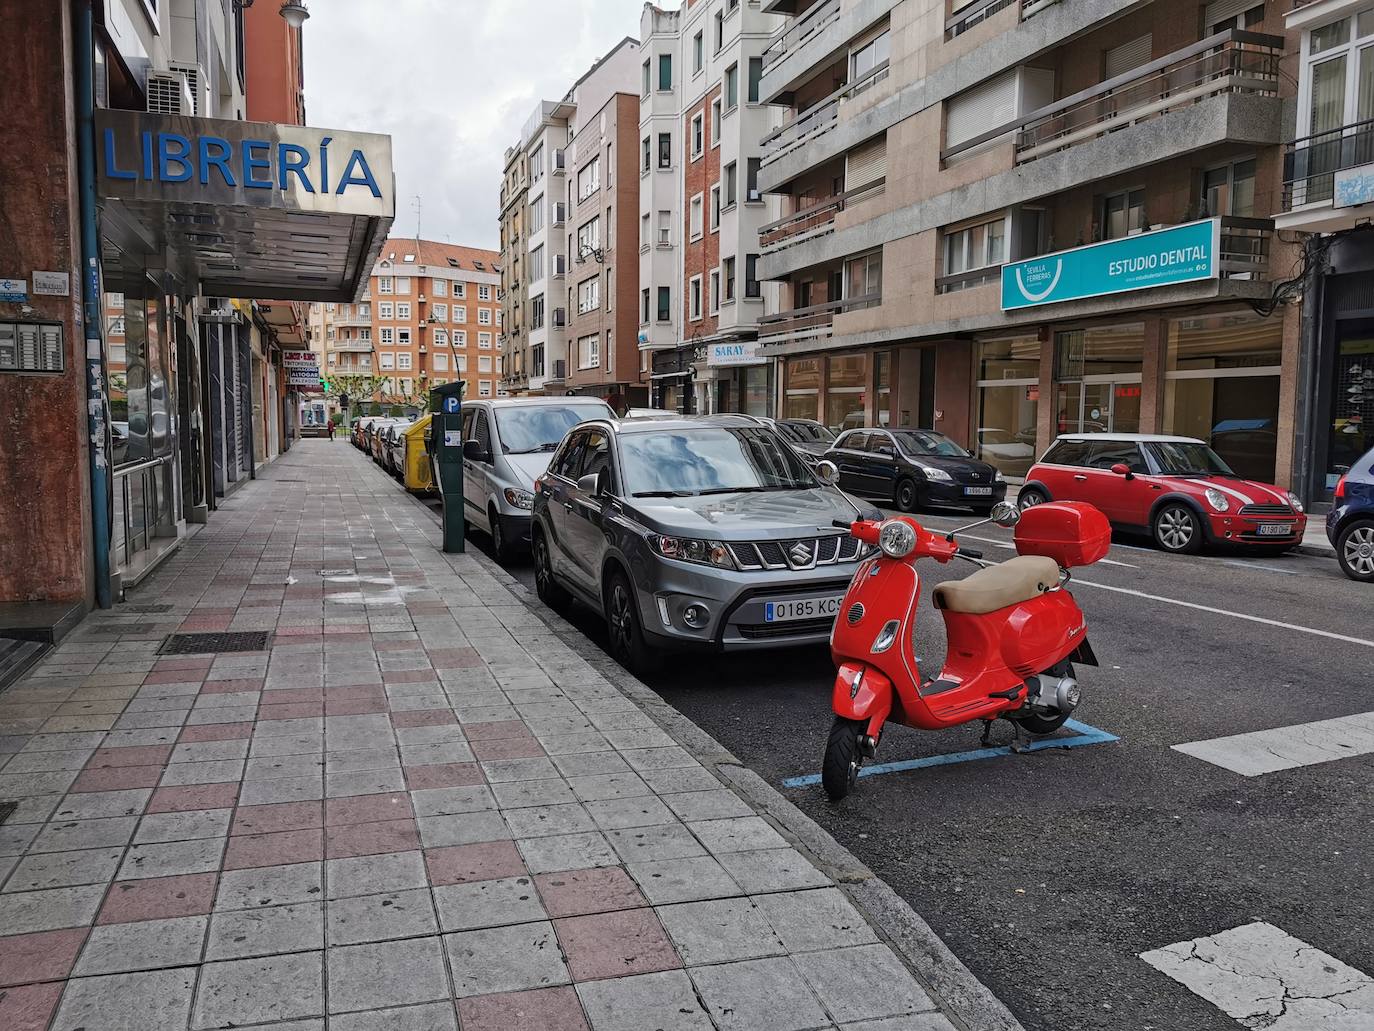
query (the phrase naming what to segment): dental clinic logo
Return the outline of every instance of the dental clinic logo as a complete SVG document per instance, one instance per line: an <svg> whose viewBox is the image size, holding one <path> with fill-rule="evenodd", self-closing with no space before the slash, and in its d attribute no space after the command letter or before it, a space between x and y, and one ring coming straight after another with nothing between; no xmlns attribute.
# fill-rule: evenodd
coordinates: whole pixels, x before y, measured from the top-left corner
<svg viewBox="0 0 1374 1031"><path fill-rule="evenodd" d="M1015 269L1015 280L1017 288L1026 301L1033 304L1042 302L1051 296L1059 283L1063 272L1063 258L1056 258L1052 262L1028 263Z"/></svg>

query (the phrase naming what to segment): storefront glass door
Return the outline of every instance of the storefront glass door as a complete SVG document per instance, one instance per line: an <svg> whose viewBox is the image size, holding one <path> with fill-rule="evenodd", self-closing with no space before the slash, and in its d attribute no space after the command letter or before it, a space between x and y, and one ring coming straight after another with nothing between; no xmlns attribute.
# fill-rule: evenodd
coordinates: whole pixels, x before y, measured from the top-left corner
<svg viewBox="0 0 1374 1031"><path fill-rule="evenodd" d="M1100 432L1139 433L1141 385L1139 377L1130 379L1059 384L1058 392L1058 433L1089 433Z"/></svg>
<svg viewBox="0 0 1374 1031"><path fill-rule="evenodd" d="M1362 331L1358 336L1343 334L1339 342L1332 386L1332 397L1326 468L1326 489L1332 490L1339 479L1374 443L1374 355L1374 336ZM1358 329L1366 329L1363 322Z"/></svg>

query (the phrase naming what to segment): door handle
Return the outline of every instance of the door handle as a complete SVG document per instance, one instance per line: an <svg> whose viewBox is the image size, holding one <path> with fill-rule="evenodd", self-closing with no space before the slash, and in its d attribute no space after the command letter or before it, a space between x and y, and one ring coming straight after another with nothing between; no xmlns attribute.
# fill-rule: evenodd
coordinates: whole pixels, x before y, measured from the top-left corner
<svg viewBox="0 0 1374 1031"><path fill-rule="evenodd" d="M564 500L563 506L568 513L572 512L574 506L573 506L572 502Z"/></svg>
<svg viewBox="0 0 1374 1031"><path fill-rule="evenodd" d="M1075 481L1086 481L1088 477L1084 474L1077 474L1073 477Z"/></svg>

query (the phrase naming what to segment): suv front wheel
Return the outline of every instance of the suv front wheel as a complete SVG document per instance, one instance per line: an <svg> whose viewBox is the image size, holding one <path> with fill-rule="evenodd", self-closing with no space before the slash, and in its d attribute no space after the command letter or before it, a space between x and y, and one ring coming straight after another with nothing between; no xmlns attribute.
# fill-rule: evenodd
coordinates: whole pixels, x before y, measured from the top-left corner
<svg viewBox="0 0 1374 1031"><path fill-rule="evenodd" d="M537 524L533 527L532 542L536 594L544 604L559 614L565 613L569 608L571 597L567 590L556 582L552 570L549 549L544 533Z"/></svg>
<svg viewBox="0 0 1374 1031"><path fill-rule="evenodd" d="M1352 523L1343 528L1337 538L1336 547L1338 561L1342 570L1349 579L1367 583L1374 582L1374 520L1361 520Z"/></svg>
<svg viewBox="0 0 1374 1031"><path fill-rule="evenodd" d="M608 626L611 656L624 667L637 675L651 672L657 663L644 638L636 596L633 586L622 571L616 569L608 577L605 590L605 613Z"/></svg>

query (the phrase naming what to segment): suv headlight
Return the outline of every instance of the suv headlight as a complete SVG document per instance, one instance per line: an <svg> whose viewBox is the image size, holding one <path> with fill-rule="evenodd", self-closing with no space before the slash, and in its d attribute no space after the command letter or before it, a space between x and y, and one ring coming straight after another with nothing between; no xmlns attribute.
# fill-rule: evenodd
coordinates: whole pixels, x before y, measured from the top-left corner
<svg viewBox="0 0 1374 1031"><path fill-rule="evenodd" d="M1290 492L1287 495L1289 503L1294 510L1299 513L1303 513L1305 510L1302 502L1294 493Z"/></svg>
<svg viewBox="0 0 1374 1031"><path fill-rule="evenodd" d="M921 464L919 467L927 479L931 481L948 483L953 482L952 477L949 473L937 467Z"/></svg>
<svg viewBox="0 0 1374 1031"><path fill-rule="evenodd" d="M663 557L691 563L702 564L729 569L738 568L729 550L722 542L698 539L653 535L650 539L651 543Z"/></svg>
<svg viewBox="0 0 1374 1031"><path fill-rule="evenodd" d="M1208 488L1205 492L1206 499L1213 509L1219 512L1224 512L1228 511L1230 506L1229 501L1223 493L1213 488Z"/></svg>
<svg viewBox="0 0 1374 1031"><path fill-rule="evenodd" d="M534 495L529 492L516 488L505 488L503 494L506 501L514 507L524 510L532 510L534 503Z"/></svg>

